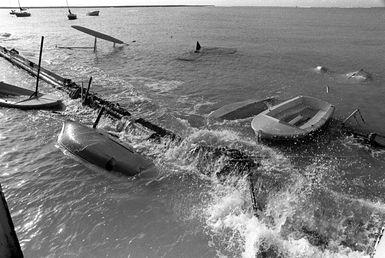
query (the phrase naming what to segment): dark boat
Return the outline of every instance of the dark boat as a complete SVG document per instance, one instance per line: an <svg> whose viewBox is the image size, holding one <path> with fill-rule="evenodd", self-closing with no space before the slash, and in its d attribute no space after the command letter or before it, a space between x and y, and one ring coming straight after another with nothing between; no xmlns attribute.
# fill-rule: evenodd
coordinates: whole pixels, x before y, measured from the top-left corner
<svg viewBox="0 0 385 258"><path fill-rule="evenodd" d="M136 152L132 147L124 143L102 130L94 128L90 128L77 122L71 120L67 120L63 124L61 132L58 138L59 145L74 155L75 155L90 163L107 170L119 172L128 176L134 176L142 172L151 170L154 166L152 162Z"/></svg>
<svg viewBox="0 0 385 258"><path fill-rule="evenodd" d="M22 8L20 4L19 0L18 1L20 11L18 12L14 10L12 10L10 14L16 15L16 17L30 17L31 15L30 13L25 10L27 10L26 8Z"/></svg>
<svg viewBox="0 0 385 258"><path fill-rule="evenodd" d="M67 16L69 20L73 20L77 19L77 15L72 13L69 7L68 2L67 0L66 1L67 5L69 14Z"/></svg>
<svg viewBox="0 0 385 258"><path fill-rule="evenodd" d="M99 12L97 9L96 11L92 11L87 13L87 16L99 16Z"/></svg>
<svg viewBox="0 0 385 258"><path fill-rule="evenodd" d="M23 254L17 237L12 219L4 194L0 184L0 243L0 256L2 257L23 258Z"/></svg>

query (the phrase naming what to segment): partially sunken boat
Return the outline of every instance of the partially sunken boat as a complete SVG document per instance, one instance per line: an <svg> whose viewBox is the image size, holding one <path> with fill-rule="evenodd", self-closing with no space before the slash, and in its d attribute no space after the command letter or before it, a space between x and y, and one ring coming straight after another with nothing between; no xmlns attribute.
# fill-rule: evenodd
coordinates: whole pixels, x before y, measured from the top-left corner
<svg viewBox="0 0 385 258"><path fill-rule="evenodd" d="M0 81L0 106L2 107L24 109L47 109L59 107L62 105L61 101L53 96L39 93L35 94L35 91L19 87L9 84Z"/></svg>
<svg viewBox="0 0 385 258"><path fill-rule="evenodd" d="M329 103L313 97L305 96L298 96L272 107L256 116L254 118L251 123L252 127L259 139L274 140L287 140L300 139L312 134L322 128L329 121L333 114L335 107Z"/></svg>
<svg viewBox="0 0 385 258"><path fill-rule="evenodd" d="M214 111L208 115L208 119L220 119L229 120L242 119L254 116L264 111L276 103L276 99L273 97L262 99L251 99L226 105Z"/></svg>
<svg viewBox="0 0 385 258"><path fill-rule="evenodd" d="M39 77L41 68L41 63L42 53L43 47L44 37L41 37L41 42L38 67L36 84L35 91L33 91L2 82L0 82L0 106L5 107L11 108L28 109L43 109L61 107L62 104L61 101L54 97L49 95L45 95L38 92Z"/></svg>
<svg viewBox="0 0 385 258"><path fill-rule="evenodd" d="M108 171L116 171L128 176L134 176L146 170L150 170L154 166L152 162L146 159L135 151L131 146L120 141L106 132L95 128L90 128L74 121L68 120L64 122L60 135L58 138L59 145L74 155L78 156L84 160Z"/></svg>

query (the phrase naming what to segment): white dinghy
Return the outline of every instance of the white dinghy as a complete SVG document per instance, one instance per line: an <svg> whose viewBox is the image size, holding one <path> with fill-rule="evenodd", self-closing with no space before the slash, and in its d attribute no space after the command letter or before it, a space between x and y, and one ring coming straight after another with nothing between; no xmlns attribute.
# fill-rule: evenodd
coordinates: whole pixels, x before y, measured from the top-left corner
<svg viewBox="0 0 385 258"><path fill-rule="evenodd" d="M321 129L329 120L332 116L334 111L334 106L327 102L313 97L305 96L298 96L274 106L254 117L251 123L252 128L257 134L259 139L276 140L290 140L303 138Z"/></svg>

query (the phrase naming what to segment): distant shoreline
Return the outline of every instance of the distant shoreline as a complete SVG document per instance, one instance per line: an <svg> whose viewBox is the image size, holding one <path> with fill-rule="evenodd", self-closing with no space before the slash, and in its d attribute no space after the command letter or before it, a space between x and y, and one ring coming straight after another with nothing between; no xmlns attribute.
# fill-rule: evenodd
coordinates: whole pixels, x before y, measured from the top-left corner
<svg viewBox="0 0 385 258"><path fill-rule="evenodd" d="M157 7L206 7L214 7L214 5L127 5L123 6L68 6L73 9L78 8L128 8ZM34 7L28 6L23 6L23 8L32 9L48 9L63 8L67 9L69 7L65 6L32 6ZM0 7L0 9L19 9L19 7L18 6L15 6L11 7Z"/></svg>
<svg viewBox="0 0 385 258"><path fill-rule="evenodd" d="M125 5L121 6L69 6L73 9L78 8L91 8L95 9L100 8L100 9L105 8L158 8L169 8L173 7L175 8L188 7L186 8L193 7L235 7L248 8L252 7L263 8L287 8L310 9L364 9L385 8L384 6L362 7L329 7L307 6L227 6L205 5ZM23 8L30 9L68 9L68 6L23 6ZM0 7L0 9L19 9L19 6L10 6L8 7Z"/></svg>

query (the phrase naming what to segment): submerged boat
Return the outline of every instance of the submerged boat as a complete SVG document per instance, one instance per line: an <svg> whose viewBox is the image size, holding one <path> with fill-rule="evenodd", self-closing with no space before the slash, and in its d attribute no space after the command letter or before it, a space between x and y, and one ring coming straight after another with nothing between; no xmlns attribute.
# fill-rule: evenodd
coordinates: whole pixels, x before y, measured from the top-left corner
<svg viewBox="0 0 385 258"><path fill-rule="evenodd" d="M258 100L254 99L247 100L226 105L214 111L208 115L208 119L220 119L229 120L242 119L254 116L266 110L270 106L275 104L276 100L273 96L268 98Z"/></svg>
<svg viewBox="0 0 385 258"><path fill-rule="evenodd" d="M319 130L329 121L333 114L335 107L327 102L313 97L305 96L298 96L272 107L256 116L254 118L251 123L251 126L260 139L275 140L286 140L303 138Z"/></svg>
<svg viewBox="0 0 385 258"><path fill-rule="evenodd" d="M97 10L89 12L88 11L87 16L99 16L99 11Z"/></svg>
<svg viewBox="0 0 385 258"><path fill-rule="evenodd" d="M149 160L145 159L142 155L138 154L131 146L120 141L106 132L95 128L90 128L72 120L68 120L64 122L60 135L58 138L59 145L71 153L85 160L90 163L107 170L119 172L128 176L134 176L146 170L149 170L154 167L153 163Z"/></svg>
<svg viewBox="0 0 385 258"><path fill-rule="evenodd" d="M35 92L31 90L19 87L9 84L0 81L0 106L5 107L11 108L28 109L45 109L59 107L61 106L61 101L54 97L55 96L46 95L39 93L35 94Z"/></svg>

